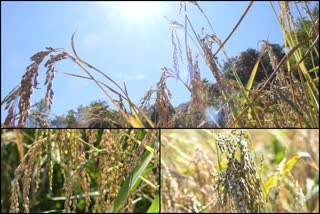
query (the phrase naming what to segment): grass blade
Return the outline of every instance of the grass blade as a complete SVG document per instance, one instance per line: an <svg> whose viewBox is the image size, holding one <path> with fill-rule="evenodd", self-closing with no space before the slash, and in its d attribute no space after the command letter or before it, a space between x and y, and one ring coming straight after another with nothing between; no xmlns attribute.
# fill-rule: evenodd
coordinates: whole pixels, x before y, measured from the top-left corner
<svg viewBox="0 0 320 214"><path fill-rule="evenodd" d="M119 211L122 207L122 203L126 198L127 200L128 195L135 185L135 183L139 181L139 178L143 173L153 156L154 155L150 151L146 150L141 158L140 163L140 164L135 167L134 170L131 175L127 178L122 186L118 195L114 200L111 205L111 207L108 212L114 213L119 212Z"/></svg>

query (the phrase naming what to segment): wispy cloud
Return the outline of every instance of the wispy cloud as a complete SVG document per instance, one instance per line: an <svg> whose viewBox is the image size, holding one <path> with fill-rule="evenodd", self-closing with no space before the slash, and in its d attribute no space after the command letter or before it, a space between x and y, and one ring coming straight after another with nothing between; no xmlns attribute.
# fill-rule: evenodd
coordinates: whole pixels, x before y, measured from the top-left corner
<svg viewBox="0 0 320 214"><path fill-rule="evenodd" d="M88 34L84 36L81 43L83 48L88 51L92 51L99 47L103 42L102 37L94 33L88 33Z"/></svg>
<svg viewBox="0 0 320 214"><path fill-rule="evenodd" d="M121 73L117 73L116 76L120 78L122 78L126 80L141 80L146 79L146 75L145 74L129 75Z"/></svg>

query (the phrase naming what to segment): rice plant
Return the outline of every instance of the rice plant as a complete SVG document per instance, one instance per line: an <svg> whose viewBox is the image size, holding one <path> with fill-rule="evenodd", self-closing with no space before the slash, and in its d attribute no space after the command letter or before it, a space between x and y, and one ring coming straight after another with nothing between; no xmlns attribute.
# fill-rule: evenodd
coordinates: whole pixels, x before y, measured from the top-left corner
<svg viewBox="0 0 320 214"><path fill-rule="evenodd" d="M155 129L151 130L145 129L45 129L11 130L3 129L1 133L2 145L2 162L1 177L5 174L11 181L11 190L0 197L11 204L9 208L7 203L5 212L19 213L40 212L106 212L159 212L159 131ZM10 145L16 145L20 155L16 160L12 160L12 153L15 147ZM21 163L16 164L17 160Z"/></svg>
<svg viewBox="0 0 320 214"><path fill-rule="evenodd" d="M319 212L319 130L232 130L228 129L212 130L199 129L195 130L173 130L168 129L162 130L161 159L161 212L172 212L244 213L277 212Z"/></svg>
<svg viewBox="0 0 320 214"><path fill-rule="evenodd" d="M255 2L250 2L237 23L226 38L219 38L205 12L197 1L181 1L179 14L185 19L183 24L165 17L170 23L173 52L173 70L167 66L161 68L162 74L156 86L145 93L139 104L133 102L125 85L122 87L109 76L102 71L80 58L75 49L74 33L71 40L72 54L63 49L49 47L31 57L32 64L28 66L20 84L5 97L1 103L8 112L2 127L27 127L27 118L36 118L41 127L50 127L47 114L34 114L29 110L33 107L30 101L33 91L37 90L39 69L39 65L43 62L47 69L45 83L47 87L43 99L50 110L53 103L54 93L52 88L55 75L60 72L55 70L55 64L62 60L70 60L81 68L87 76L63 73L78 78L85 78L97 85L114 106L119 115L111 118L114 127L157 127L161 128L172 127L212 128L216 127L231 128L248 128L252 127L273 128L286 127L319 128L319 17L318 12L312 13L309 1L291 2L270 2L270 8L274 13L282 30L284 40L285 54L282 58L278 58L273 49L272 42L262 37L261 53L250 73L250 77L245 85L241 80L241 75L237 67L233 63L223 47L235 33L252 7ZM174 78L185 86L190 93L190 100L188 106L183 110L175 108L171 103L171 92L166 83L169 78ZM188 11L188 7L196 7L203 16L203 20L209 24L211 32L203 32L200 38L200 33L196 32ZM203 80L198 64L198 57L202 57L217 83L209 83ZM269 63L272 68L272 73L267 75L263 81L255 82L258 69L265 67L262 60L266 55L269 59ZM221 50L224 55L226 61L230 63L232 72L235 80L228 78L221 70L220 63L217 55ZM183 59L183 53L188 64L188 81L183 80L180 76L179 62ZM310 20L308 26L302 22L301 30L297 30L297 22L293 17L291 11L295 6L302 21L306 19ZM96 79L93 72L97 72L103 75L106 79ZM177 31L181 29L184 33L184 38L179 38ZM192 49L190 45L191 40L195 45L196 49ZM213 49L213 43L218 45L217 51ZM148 112L153 108L153 115ZM46 56L50 58L45 62ZM154 104L149 102L155 100Z"/></svg>

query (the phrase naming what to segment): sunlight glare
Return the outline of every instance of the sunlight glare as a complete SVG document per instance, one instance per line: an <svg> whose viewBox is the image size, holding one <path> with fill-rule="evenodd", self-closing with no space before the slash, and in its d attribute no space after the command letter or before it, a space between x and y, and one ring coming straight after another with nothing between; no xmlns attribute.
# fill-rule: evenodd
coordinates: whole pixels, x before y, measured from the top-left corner
<svg viewBox="0 0 320 214"><path fill-rule="evenodd" d="M120 21L123 25L123 21L126 25L141 25L145 26L147 25L154 24L160 20L162 20L164 15L168 9L168 5L167 2L145 1L126 1L120 2L98 2L98 5L108 9L110 14L114 21Z"/></svg>
<svg viewBox="0 0 320 214"><path fill-rule="evenodd" d="M129 19L133 19L139 21L144 21L141 19L147 19L153 17L151 16L155 16L159 15L159 14L163 8L163 3L159 2L145 1L128 1L130 2L125 2L122 6L123 11L123 15L127 16Z"/></svg>

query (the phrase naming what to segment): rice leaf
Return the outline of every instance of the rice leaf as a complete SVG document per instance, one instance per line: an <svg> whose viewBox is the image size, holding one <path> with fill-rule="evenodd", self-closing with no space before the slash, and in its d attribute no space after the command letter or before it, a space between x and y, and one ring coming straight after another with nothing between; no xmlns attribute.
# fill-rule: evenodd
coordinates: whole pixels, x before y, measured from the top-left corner
<svg viewBox="0 0 320 214"><path fill-rule="evenodd" d="M248 98L249 94L249 93L252 87L257 71L259 66L260 60L260 58L259 58L256 63L252 71L246 87L246 95Z"/></svg>
<svg viewBox="0 0 320 214"><path fill-rule="evenodd" d="M246 87L245 96L246 96L248 100L249 98L249 93L252 87L259 65L260 61L260 58L259 58L256 63L252 71ZM251 112L252 109L250 108L248 112L248 119L251 120L253 119Z"/></svg>
<svg viewBox="0 0 320 214"><path fill-rule="evenodd" d="M157 194L151 205L148 210L147 213L159 213L160 209L160 199L159 194Z"/></svg>
<svg viewBox="0 0 320 214"><path fill-rule="evenodd" d="M278 171L273 174L272 176L268 178L264 184L265 194L267 195L272 187L277 185L278 181L284 177L287 173L287 172L291 171L298 161L302 159L303 160L307 163L310 167L319 172L319 168L318 167L315 163L311 157L309 153L305 152L299 152L294 155L288 160L287 161L285 157L278 166Z"/></svg>
<svg viewBox="0 0 320 214"><path fill-rule="evenodd" d="M137 117L133 117L132 115L127 114L128 122L135 128L145 128L141 121L142 120L137 119Z"/></svg>
<svg viewBox="0 0 320 214"><path fill-rule="evenodd" d="M139 178L143 173L145 169L151 160L154 154L147 150L146 150L141 158L140 163L134 169L132 173L126 180L120 190L117 197L114 199L109 210L109 212L113 213L117 213L121 209L123 205L123 201L126 200L129 194L133 189L136 183L140 180Z"/></svg>

